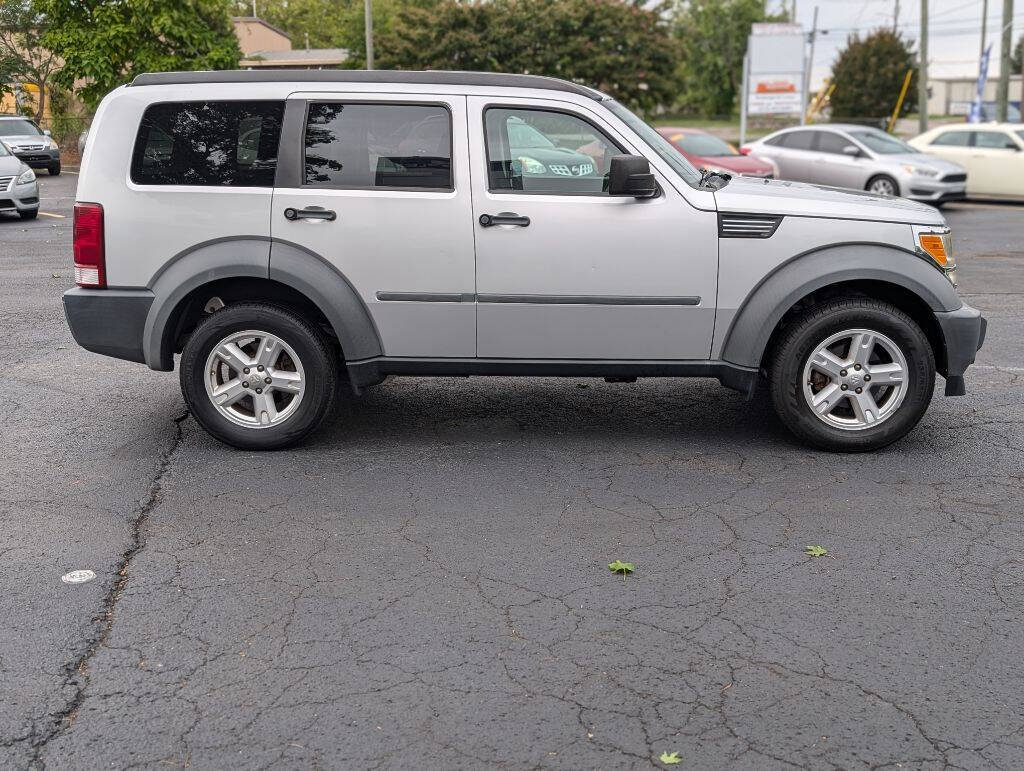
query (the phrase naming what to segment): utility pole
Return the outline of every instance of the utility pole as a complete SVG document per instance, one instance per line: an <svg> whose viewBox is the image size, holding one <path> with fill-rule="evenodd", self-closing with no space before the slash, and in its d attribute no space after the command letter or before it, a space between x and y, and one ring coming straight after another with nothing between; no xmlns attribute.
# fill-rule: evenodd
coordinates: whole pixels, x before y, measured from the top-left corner
<svg viewBox="0 0 1024 771"><path fill-rule="evenodd" d="M980 73L980 64L982 57L983 59L986 45L987 29L988 0L983 0L982 9L981 43L980 45L979 62L979 75Z"/></svg>
<svg viewBox="0 0 1024 771"><path fill-rule="evenodd" d="M920 57L918 92L919 134L928 131L928 0L922 0L921 4Z"/></svg>
<svg viewBox="0 0 1024 771"><path fill-rule="evenodd" d="M817 24L819 8L816 4L814 9L812 27L809 37L810 46L809 55L805 65L804 81L802 85L802 102L801 125L806 124L806 118L808 110L808 102L811 76L814 60L815 44L817 33Z"/></svg>
<svg viewBox="0 0 1024 771"><path fill-rule="evenodd" d="M372 23L372 0L364 0L365 43L366 51L366 69L370 70L374 69L373 28Z"/></svg>
<svg viewBox="0 0 1024 771"><path fill-rule="evenodd" d="M893 31L895 34L898 30L900 10L900 0L895 0L894 20L893 25Z"/></svg>
<svg viewBox="0 0 1024 771"><path fill-rule="evenodd" d="M1012 43L1013 11L1013 0L1004 0L1003 7L1000 74L997 90L997 121L1003 122L1007 120L1009 89L1010 63Z"/></svg>

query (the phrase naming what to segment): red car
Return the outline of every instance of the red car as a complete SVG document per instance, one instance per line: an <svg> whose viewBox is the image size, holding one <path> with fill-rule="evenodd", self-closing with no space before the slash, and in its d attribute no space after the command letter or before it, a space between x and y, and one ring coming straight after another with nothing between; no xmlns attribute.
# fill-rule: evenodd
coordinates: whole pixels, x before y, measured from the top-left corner
<svg viewBox="0 0 1024 771"><path fill-rule="evenodd" d="M726 142L711 134L696 129L661 128L657 131L696 167L745 176L764 178L775 178L776 168L772 162L755 156L742 154Z"/></svg>

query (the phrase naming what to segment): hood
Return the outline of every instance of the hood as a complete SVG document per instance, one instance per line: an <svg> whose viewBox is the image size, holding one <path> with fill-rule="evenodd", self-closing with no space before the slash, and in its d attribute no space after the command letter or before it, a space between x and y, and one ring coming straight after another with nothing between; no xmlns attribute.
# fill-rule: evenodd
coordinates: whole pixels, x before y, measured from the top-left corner
<svg viewBox="0 0 1024 771"><path fill-rule="evenodd" d="M931 225L944 225L945 221L938 210L928 205L901 198L890 198L867 192L785 181L734 177L729 184L714 193L719 211L807 216Z"/></svg>
<svg viewBox="0 0 1024 771"><path fill-rule="evenodd" d="M774 171L774 166L766 160L750 155L722 156L695 156L686 154L695 166L712 166L739 173L765 173Z"/></svg>
<svg viewBox="0 0 1024 771"><path fill-rule="evenodd" d="M49 138L44 135L13 135L0 137L4 143L13 149L25 145L38 145L46 143Z"/></svg>
<svg viewBox="0 0 1024 771"><path fill-rule="evenodd" d="M24 170L28 168L20 159L13 155L0 156L0 177L4 177L20 175Z"/></svg>
<svg viewBox="0 0 1024 771"><path fill-rule="evenodd" d="M918 152L920 153L908 153L884 155L879 155L876 160L881 163L890 162L897 165L904 164L933 168L942 174L953 173L965 173L964 167L954 162L944 160L939 157Z"/></svg>

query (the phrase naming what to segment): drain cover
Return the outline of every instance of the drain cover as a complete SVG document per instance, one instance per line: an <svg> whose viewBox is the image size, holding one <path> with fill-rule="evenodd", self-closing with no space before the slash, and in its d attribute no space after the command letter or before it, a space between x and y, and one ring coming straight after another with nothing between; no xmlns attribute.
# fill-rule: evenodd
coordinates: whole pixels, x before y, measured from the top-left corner
<svg viewBox="0 0 1024 771"><path fill-rule="evenodd" d="M94 571L86 569L74 570L63 575L61 580L65 583L70 584L78 584L87 582L96 578L96 575Z"/></svg>

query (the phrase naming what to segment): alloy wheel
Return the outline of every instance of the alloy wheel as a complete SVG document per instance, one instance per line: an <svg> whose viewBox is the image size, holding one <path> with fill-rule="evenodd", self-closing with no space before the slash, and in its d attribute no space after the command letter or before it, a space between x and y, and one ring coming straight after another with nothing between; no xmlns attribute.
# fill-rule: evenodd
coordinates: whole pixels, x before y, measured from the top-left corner
<svg viewBox="0 0 1024 771"><path fill-rule="evenodd" d="M889 179L884 178L880 178L873 181L869 188L869 192L882 195L890 196L894 196L897 194L893 184Z"/></svg>
<svg viewBox="0 0 1024 771"><path fill-rule="evenodd" d="M278 425L294 415L303 397L306 381L302 364L294 349L278 337L265 331L247 330L229 335L216 344L207 358L204 381L209 399L219 413L232 422L248 428L264 428Z"/></svg>
<svg viewBox="0 0 1024 771"><path fill-rule="evenodd" d="M896 343L887 336L868 329L850 329L829 336L814 349L803 369L802 388L805 401L815 416L828 425L848 431L862 430L876 426L894 415L907 393L908 364L905 356Z"/></svg>

